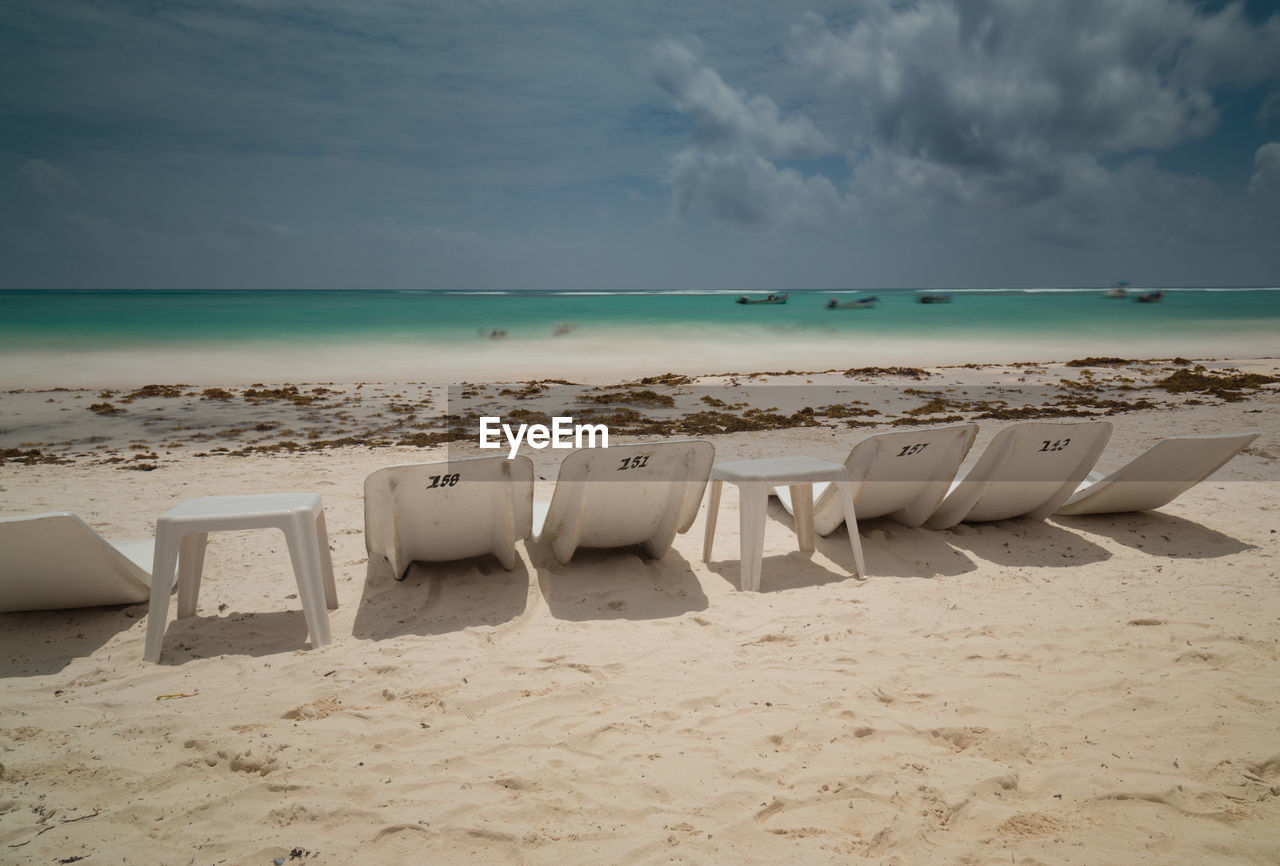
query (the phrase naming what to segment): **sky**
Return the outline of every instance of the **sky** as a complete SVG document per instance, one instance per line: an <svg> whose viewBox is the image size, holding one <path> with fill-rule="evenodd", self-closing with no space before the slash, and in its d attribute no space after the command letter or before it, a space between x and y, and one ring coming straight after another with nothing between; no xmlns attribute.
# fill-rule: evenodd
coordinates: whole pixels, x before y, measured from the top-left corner
<svg viewBox="0 0 1280 866"><path fill-rule="evenodd" d="M822 289L1144 285L1280 285L1280 12L1276 3L1167 0L858 0L651 0L369 0L335 3L265 0L168 2L8 0L0 6L0 288L569 289Z"/></svg>

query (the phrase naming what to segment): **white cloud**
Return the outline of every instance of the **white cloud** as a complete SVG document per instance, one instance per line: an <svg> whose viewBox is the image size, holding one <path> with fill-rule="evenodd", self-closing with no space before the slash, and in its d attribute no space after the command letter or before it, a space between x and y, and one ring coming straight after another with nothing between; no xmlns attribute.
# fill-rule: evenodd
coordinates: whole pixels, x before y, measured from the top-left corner
<svg viewBox="0 0 1280 866"><path fill-rule="evenodd" d="M693 120L694 138L703 144L742 147L769 157L782 157L825 154L834 151L834 146L806 117L798 116L783 119L774 101L765 95L750 96L727 85L716 71L703 65L687 47L669 40L661 43L654 49L653 72L656 82L670 96L676 110Z"/></svg>
<svg viewBox="0 0 1280 866"><path fill-rule="evenodd" d="M841 197L830 180L821 175L803 176L795 170L778 167L758 155L738 151L720 153L689 149L680 153L672 160L667 179L673 189L675 210L682 216L703 212L730 222L747 225L777 221L786 224L814 225L823 223L843 207Z"/></svg>
<svg viewBox="0 0 1280 866"><path fill-rule="evenodd" d="M41 195L49 197L59 196L74 191L79 187L75 177L70 171L58 167L42 159L28 159L23 164L19 172L29 187Z"/></svg>
<svg viewBox="0 0 1280 866"><path fill-rule="evenodd" d="M1280 198L1280 142L1271 142L1262 146L1256 151L1254 159L1255 170L1248 189L1251 194L1262 196L1274 196Z"/></svg>
<svg viewBox="0 0 1280 866"><path fill-rule="evenodd" d="M931 0L905 5L880 0L854 25L841 31L810 14L793 34L793 55L845 91L851 104L868 116L867 146L877 164L890 163L906 189L973 201L1032 202L1056 195L1071 180L1064 175L1063 161L1162 149L1211 132L1218 120L1214 87L1255 84L1280 76L1280 16L1258 26L1251 25L1236 4L1209 15L1180 0L1043 0L1034 4L1010 0L976 0L958 3Z"/></svg>
<svg viewBox="0 0 1280 866"><path fill-rule="evenodd" d="M727 85L716 71L702 64L689 48L667 40L654 48L653 72L656 83L669 95L676 110L692 120L694 145L672 157L664 180L672 187L675 212L681 217L702 213L736 224L820 224L845 205L831 181L819 173L806 177L795 169L777 166L771 159L822 155L834 152L834 144L803 114L784 118L769 96L746 94Z"/></svg>

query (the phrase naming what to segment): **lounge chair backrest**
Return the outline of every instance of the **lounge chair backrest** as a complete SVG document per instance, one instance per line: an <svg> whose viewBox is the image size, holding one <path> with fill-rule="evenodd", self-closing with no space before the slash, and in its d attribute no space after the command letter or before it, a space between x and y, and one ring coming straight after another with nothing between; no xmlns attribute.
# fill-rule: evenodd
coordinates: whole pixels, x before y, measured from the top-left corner
<svg viewBox="0 0 1280 866"><path fill-rule="evenodd" d="M0 518L0 611L48 610L143 602L149 598L150 542L142 542L118 547L105 540L72 512L55 512L23 516Z"/></svg>
<svg viewBox="0 0 1280 866"><path fill-rule="evenodd" d="M1118 470L1104 477L1099 473L1091 473L1090 478L1055 513L1067 515L1140 511L1159 508L1215 472L1258 437L1258 433L1171 437L1161 441Z"/></svg>
<svg viewBox="0 0 1280 866"><path fill-rule="evenodd" d="M604 449L582 449L567 455L561 464L553 495L539 537L550 542L559 561L566 564L578 547L618 547L641 544L649 556L660 557L667 551L677 533L687 531L697 516L714 458L714 448L708 441L692 440L615 446Z"/></svg>
<svg viewBox="0 0 1280 866"><path fill-rule="evenodd" d="M1061 423L1032 421L1010 425L998 433L970 471L955 485L927 523L930 528L944 529L963 521L980 522L1022 517L1042 519L1061 505L1095 464L1110 435L1111 424L1103 421Z"/></svg>
<svg viewBox="0 0 1280 866"><path fill-rule="evenodd" d="M855 484L855 510L859 520L884 516L909 526L918 526L932 514L946 493L977 434L977 424L965 423L942 427L889 432L871 436L854 446L845 462L849 477ZM838 505L832 496L832 506Z"/></svg>
<svg viewBox="0 0 1280 866"><path fill-rule="evenodd" d="M365 536L368 553L386 558L396 578L402 580L413 561L434 562L453 560L493 553L508 571L515 567L514 541L529 537L532 522L533 464L529 458L492 456L426 464L406 464L382 468L368 476L364 482Z"/></svg>

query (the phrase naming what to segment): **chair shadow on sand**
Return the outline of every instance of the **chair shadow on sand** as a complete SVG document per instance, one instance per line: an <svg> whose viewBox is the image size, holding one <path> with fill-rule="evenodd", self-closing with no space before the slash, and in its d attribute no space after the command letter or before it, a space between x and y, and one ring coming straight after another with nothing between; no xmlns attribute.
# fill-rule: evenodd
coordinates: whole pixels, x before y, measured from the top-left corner
<svg viewBox="0 0 1280 866"><path fill-rule="evenodd" d="M1055 567L1090 564L1104 561L1112 557L1110 552L1079 534L1040 520L1015 518L987 523L962 523L941 533L949 544L959 549L967 551L978 559L1004 566L1021 567Z"/></svg>
<svg viewBox="0 0 1280 866"><path fill-rule="evenodd" d="M366 567L366 578L353 625L353 637L378 640L408 635L424 636L451 633L475 626L498 626L516 619L526 611L530 574L524 560L517 556L514 571L507 572L491 555L437 563L412 563L403 581L395 581L387 563L379 557L371 557Z"/></svg>
<svg viewBox="0 0 1280 866"><path fill-rule="evenodd" d="M710 605L689 561L673 547L657 560L640 555L639 548L579 549L567 565L557 564L550 552L535 545L531 552L535 562L538 586L552 616L567 621L616 620L652 620L678 617L686 613L704 610Z"/></svg>
<svg viewBox="0 0 1280 866"><path fill-rule="evenodd" d="M6 613L0 614L0 678L47 675L61 671L74 660L91 656L118 635L145 622L147 607L146 603L102 607Z"/></svg>
<svg viewBox="0 0 1280 866"><path fill-rule="evenodd" d="M414 564L403 582L394 581L385 562L375 558L367 567L365 586L353 628L354 637L377 640L406 635L434 635L458 631L472 626L497 626L518 619L528 608L531 572L524 559L518 556L515 571L507 572L488 556L443 563ZM552 616L569 621L672 618L710 605L687 560L671 549L659 560L644 558L636 549L580 549L568 565L559 565L540 544L528 550L534 564L532 576Z"/></svg>
<svg viewBox="0 0 1280 866"><path fill-rule="evenodd" d="M1115 514L1072 516L1055 515L1051 519L1062 526L1106 537L1120 544L1154 556L1173 558L1206 559L1226 556L1257 548L1255 546L1193 521L1156 511Z"/></svg>

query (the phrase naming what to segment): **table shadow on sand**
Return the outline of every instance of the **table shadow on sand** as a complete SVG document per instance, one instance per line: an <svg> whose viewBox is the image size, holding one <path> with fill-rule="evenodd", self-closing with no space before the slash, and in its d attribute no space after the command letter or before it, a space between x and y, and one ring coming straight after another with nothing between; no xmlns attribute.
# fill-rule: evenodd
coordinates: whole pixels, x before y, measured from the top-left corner
<svg viewBox="0 0 1280 866"><path fill-rule="evenodd" d="M903 577L926 578L958 575L974 571L977 567L972 560L948 544L944 533L905 526L886 519L873 519L858 522L867 577ZM815 536L815 552L818 556L797 549L794 519L777 500L770 498L765 540L775 540L779 533L787 537L781 542L792 546L789 552L763 557L761 587L762 591L792 589L836 582L854 577L855 565L846 525L842 524L827 537ZM708 568L740 589L739 551L724 551L719 548L728 541L722 541L713 550L713 558Z"/></svg>
<svg viewBox="0 0 1280 866"><path fill-rule="evenodd" d="M975 571L978 567L974 561L948 542L948 536L944 533L919 527L908 527L887 519L859 520L859 530L868 576L877 577L921 578L952 577ZM817 548L842 567L853 569L853 556L848 542L847 527L843 525L827 537L817 539Z"/></svg>
<svg viewBox="0 0 1280 866"><path fill-rule="evenodd" d="M231 611L218 615L199 614L170 621L165 631L160 660L162 665L179 665L192 660L228 655L258 657L289 653L310 648L305 618L301 609L264 612L245 612Z"/></svg>
<svg viewBox="0 0 1280 866"><path fill-rule="evenodd" d="M770 545L786 545L783 553L764 553L761 559L760 591L780 591L835 583L855 577L852 551L843 527L827 539L815 536L815 551L799 551L794 526L794 520L777 499L770 497L767 504L764 540L766 552ZM738 590L742 588L740 530L739 520L730 520L728 524L722 524L712 547L710 560L706 564L707 569ZM721 533L727 534L728 525L737 533L728 539L719 537ZM703 527L701 523L695 531L701 537ZM834 549L841 545L844 556Z"/></svg>

